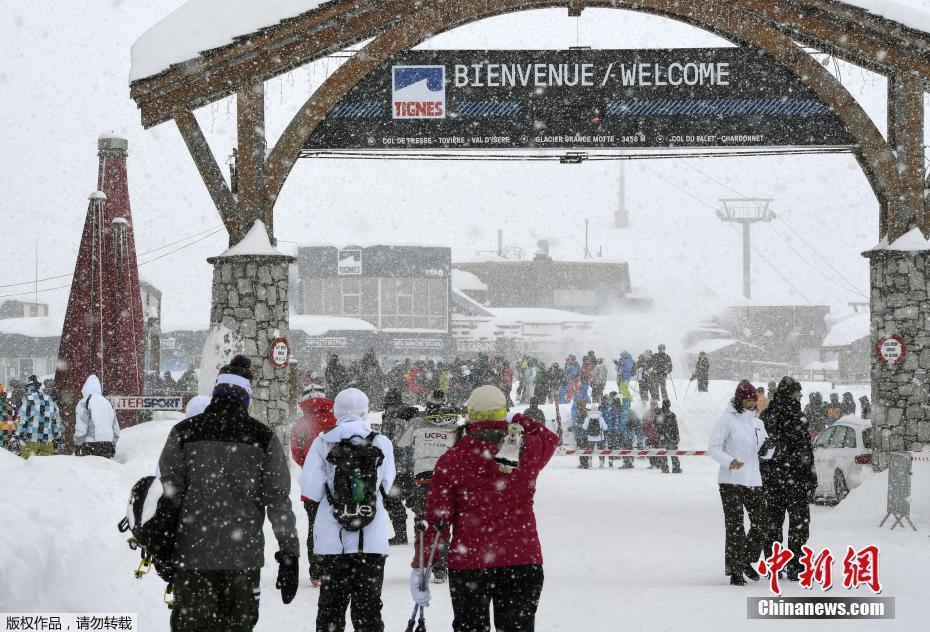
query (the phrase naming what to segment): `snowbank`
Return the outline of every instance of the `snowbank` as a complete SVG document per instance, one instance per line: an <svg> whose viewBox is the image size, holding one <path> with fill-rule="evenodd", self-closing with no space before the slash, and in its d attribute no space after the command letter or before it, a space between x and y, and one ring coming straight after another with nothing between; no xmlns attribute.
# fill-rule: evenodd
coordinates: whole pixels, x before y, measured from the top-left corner
<svg viewBox="0 0 930 632"><path fill-rule="evenodd" d="M158 74L171 66L198 57L201 52L231 44L236 36L249 34L261 28L274 25L283 20L315 9L329 0L189 0L144 33L132 46L130 81L134 81Z"/></svg>

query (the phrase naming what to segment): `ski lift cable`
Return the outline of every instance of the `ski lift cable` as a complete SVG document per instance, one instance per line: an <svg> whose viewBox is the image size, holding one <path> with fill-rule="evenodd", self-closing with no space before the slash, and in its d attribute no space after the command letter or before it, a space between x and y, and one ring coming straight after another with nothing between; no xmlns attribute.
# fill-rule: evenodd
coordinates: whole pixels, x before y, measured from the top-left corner
<svg viewBox="0 0 930 632"><path fill-rule="evenodd" d="M750 243L751 249L795 292L810 305L814 304L757 248L754 244ZM643 167L658 177L674 188L685 194L705 206L714 210L718 210L717 206L709 203L695 195L683 187L648 167ZM739 231L733 224L727 224L730 228L739 233Z"/></svg>
<svg viewBox="0 0 930 632"><path fill-rule="evenodd" d="M223 231L223 229L219 229L185 245L144 262L137 263L137 267L143 266L163 258L170 256ZM0 295L0 299L14 297L31 295L36 293L35 289L30 291L18 293ZM70 288L71 284L38 290L39 293L50 292L63 289ZM37 281L33 280L28 282L11 284L0 286L0 288L34 284ZM68 277L73 277L73 274L67 274L38 280L43 281L63 278Z"/></svg>
<svg viewBox="0 0 930 632"><path fill-rule="evenodd" d="M775 219L782 222L791 232L797 238L814 253L814 255L822 261L846 284L849 289L859 296L866 297L862 290L848 278L827 259L782 217L781 214L776 214ZM691 164L687 162L682 162L688 167L708 179L716 183L742 198L748 198L748 196ZM820 271L817 267L809 264L814 269ZM801 255L795 251L799 258ZM782 237L785 242L788 243L786 239Z"/></svg>

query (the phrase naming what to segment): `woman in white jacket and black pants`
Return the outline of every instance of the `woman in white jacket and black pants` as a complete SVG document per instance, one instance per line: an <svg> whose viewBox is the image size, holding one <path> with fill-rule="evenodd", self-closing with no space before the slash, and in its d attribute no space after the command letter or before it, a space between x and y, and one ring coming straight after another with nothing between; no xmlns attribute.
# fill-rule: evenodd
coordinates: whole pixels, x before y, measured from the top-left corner
<svg viewBox="0 0 930 632"><path fill-rule="evenodd" d="M770 459L774 452L763 424L755 415L757 392L746 379L739 383L734 397L717 423L710 438L709 455L720 464L718 479L725 520L725 571L733 585L746 585L744 574L755 581L760 577L752 567L762 553L768 529L765 497L763 492L759 458ZM749 515L750 527L748 533L744 531L743 509Z"/></svg>

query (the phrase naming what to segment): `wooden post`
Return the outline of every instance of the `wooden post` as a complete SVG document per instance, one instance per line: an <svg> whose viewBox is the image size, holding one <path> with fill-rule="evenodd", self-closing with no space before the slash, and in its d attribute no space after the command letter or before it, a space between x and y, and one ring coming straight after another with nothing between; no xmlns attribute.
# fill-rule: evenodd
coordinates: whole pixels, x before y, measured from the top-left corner
<svg viewBox="0 0 930 632"><path fill-rule="evenodd" d="M273 240L273 208L268 199L265 172L265 160L266 142L265 127L264 82L258 81L239 88L237 95L238 157L237 170L239 185L239 211L242 216L245 230L251 227L255 220L261 219L267 227L269 239Z"/></svg>
<svg viewBox="0 0 930 632"><path fill-rule="evenodd" d="M924 154L923 149L924 129L923 82L914 74L901 72L888 78L888 136L889 146L896 155L897 190L890 201L888 212L889 239L893 241L915 226L919 226L926 231L928 227L924 210Z"/></svg>

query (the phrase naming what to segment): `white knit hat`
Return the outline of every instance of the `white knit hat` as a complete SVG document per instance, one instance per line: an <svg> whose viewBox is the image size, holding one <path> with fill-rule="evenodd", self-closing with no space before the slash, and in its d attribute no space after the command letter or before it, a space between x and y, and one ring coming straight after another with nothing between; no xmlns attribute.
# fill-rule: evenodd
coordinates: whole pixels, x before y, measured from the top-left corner
<svg viewBox="0 0 930 632"><path fill-rule="evenodd" d="M349 388L338 393L334 401L333 410L334 415L338 421L347 416L353 416L361 418L365 417L369 410L369 398L360 390L356 388Z"/></svg>

